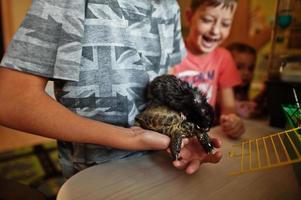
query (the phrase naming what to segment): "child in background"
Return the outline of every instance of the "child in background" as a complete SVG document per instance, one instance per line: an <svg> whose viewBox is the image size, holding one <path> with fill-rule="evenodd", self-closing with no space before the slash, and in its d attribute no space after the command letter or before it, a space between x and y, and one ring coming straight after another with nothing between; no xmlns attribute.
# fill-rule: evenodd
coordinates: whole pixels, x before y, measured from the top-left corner
<svg viewBox="0 0 301 200"><path fill-rule="evenodd" d="M250 100L249 95L250 86L253 78L255 68L256 60L256 49L251 46L247 44L241 43L233 43L229 45L228 44L227 48L231 53L242 78L242 84L234 87L234 90L236 102L236 108L238 115L245 118L254 117L258 117L263 111L264 103L265 105L264 98L264 91L262 92L256 97L252 100Z"/></svg>
<svg viewBox="0 0 301 200"><path fill-rule="evenodd" d="M58 139L59 156L63 174L67 178L78 172L90 166L114 160L143 155L146 150L165 150L169 145L170 139L164 135L137 127L131 127L137 114L142 111L146 103L144 93L148 83L157 76L166 73L169 67L178 63L182 58L184 47L181 35L179 7L176 0L143 0L139 1L131 0L74 0L70 1L64 0L56 1L38 0L32 2L32 6L12 41L1 63L0 72L0 124L12 128L43 136ZM197 145L195 141L188 139L184 144L179 156L181 160L172 164L176 167L184 170L190 174L196 172L202 163L208 162L213 163L220 161L221 155L218 151L214 154L208 154ZM49 79L54 80L56 101L49 96L45 91L46 84ZM212 140L216 148L220 147L220 142L217 138Z"/></svg>
<svg viewBox="0 0 301 200"><path fill-rule="evenodd" d="M179 65L172 69L171 73L188 82L202 91L207 93L208 101L212 106L216 106L216 101L220 104L221 114L219 121L223 131L227 135L232 138L239 138L245 131L242 119L236 115L233 87L241 83L241 78L230 53L226 49L218 47L229 35L237 4L237 0L192 0L190 8L186 13L189 29L185 42L188 51L186 56Z"/></svg>

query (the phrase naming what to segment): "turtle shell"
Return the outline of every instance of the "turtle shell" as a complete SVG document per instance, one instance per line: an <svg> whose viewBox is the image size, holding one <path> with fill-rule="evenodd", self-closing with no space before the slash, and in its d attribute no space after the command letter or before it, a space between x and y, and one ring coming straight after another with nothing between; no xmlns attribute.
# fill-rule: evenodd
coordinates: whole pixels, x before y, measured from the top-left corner
<svg viewBox="0 0 301 200"><path fill-rule="evenodd" d="M144 111L138 115L136 117L136 125L137 125L145 129L147 129L159 132L164 134L170 136L178 129L180 129L182 122L186 119L177 112L172 110L165 106L150 106Z"/></svg>

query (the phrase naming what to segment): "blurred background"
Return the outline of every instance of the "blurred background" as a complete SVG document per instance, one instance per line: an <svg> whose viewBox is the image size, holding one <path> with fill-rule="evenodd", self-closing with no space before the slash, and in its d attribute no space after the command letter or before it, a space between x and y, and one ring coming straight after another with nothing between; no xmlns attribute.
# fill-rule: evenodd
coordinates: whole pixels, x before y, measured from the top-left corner
<svg viewBox="0 0 301 200"><path fill-rule="evenodd" d="M301 0L240 0L230 37L224 44L225 45L235 42L240 42L248 44L255 48L258 52L254 78L251 84L250 97L254 97L263 90L266 90L268 105L268 114L267 119L270 126L285 128L285 117L282 111L281 105L286 104L295 103L295 99L292 92L292 88L296 88L297 94L300 100L301 64ZM56 144L54 140L33 135L13 130L0 126L0 175L31 186L42 192L49 199L55 199L55 195L62 182L60 174L60 169L57 162ZM0 29L0 54L2 58L9 43L24 17L31 3L31 0L1 0L0 9L1 24ZM187 32L187 24L185 20L185 11L189 6L191 0L178 0L181 10L182 15L183 37ZM53 97L52 84L50 81L46 90Z"/></svg>

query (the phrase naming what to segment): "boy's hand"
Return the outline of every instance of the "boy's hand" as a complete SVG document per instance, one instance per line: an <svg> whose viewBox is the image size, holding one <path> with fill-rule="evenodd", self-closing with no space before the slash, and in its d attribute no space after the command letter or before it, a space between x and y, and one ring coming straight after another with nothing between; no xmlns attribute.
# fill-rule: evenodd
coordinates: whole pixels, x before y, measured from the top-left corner
<svg viewBox="0 0 301 200"><path fill-rule="evenodd" d="M244 125L242 119L235 114L222 114L220 118L220 124L222 129L225 134L232 138L239 138L245 131Z"/></svg>
<svg viewBox="0 0 301 200"><path fill-rule="evenodd" d="M255 102L251 101L236 101L236 109L239 116L246 118L252 117L252 115L256 110L256 108L257 104Z"/></svg>
<svg viewBox="0 0 301 200"><path fill-rule="evenodd" d="M206 153L199 143L196 138L186 138L184 139L183 140L183 146L180 152L179 156L179 160L177 160L173 161L173 164L176 168L185 170L187 174L192 174L198 171L202 163L215 163L219 162L222 157L222 153L218 151L213 154L210 154ZM212 140L214 148L220 148L221 146L221 142L218 138L213 138Z"/></svg>

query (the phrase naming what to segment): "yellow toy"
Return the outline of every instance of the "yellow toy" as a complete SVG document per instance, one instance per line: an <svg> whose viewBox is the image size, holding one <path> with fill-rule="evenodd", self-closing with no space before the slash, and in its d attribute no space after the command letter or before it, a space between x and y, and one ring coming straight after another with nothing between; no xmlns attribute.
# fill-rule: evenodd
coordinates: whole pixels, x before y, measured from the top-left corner
<svg viewBox="0 0 301 200"><path fill-rule="evenodd" d="M300 135L301 131L301 127L297 127L299 128L295 128L281 132L258 138L241 142L240 147L240 152L236 153L233 151L229 153L230 157L235 159L237 157L240 161L240 170L231 173L231 175L239 175L239 174L278 167L294 163L301 162L301 151L300 147L301 143L301 137Z"/></svg>
<svg viewBox="0 0 301 200"><path fill-rule="evenodd" d="M233 150L229 152L229 156L237 161L238 165L238 169L234 172L229 173L232 175L237 175L249 172L253 172L282 166L291 164L301 162L301 112L300 105L295 91L293 88L294 96L297 105L282 106L287 119L288 125L292 128L287 130L262 137L244 141L241 142L241 144L233 146Z"/></svg>

